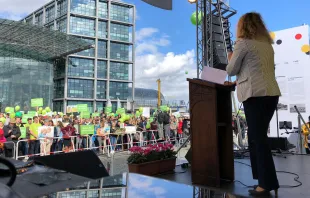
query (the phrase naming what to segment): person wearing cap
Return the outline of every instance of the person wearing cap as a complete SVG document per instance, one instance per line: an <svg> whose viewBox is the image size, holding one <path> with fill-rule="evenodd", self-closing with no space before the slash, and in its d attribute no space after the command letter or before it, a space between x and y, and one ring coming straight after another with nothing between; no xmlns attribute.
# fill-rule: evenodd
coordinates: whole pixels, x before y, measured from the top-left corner
<svg viewBox="0 0 310 198"><path fill-rule="evenodd" d="M19 127L16 126L16 123L15 118L11 118L10 121L9 125L5 126L4 125L3 131L4 129L4 135L7 141L8 142L12 142L16 143L21 135L21 133ZM14 155L13 151L14 149L14 144L12 143L6 143L5 146L5 156L8 157L13 157Z"/></svg>

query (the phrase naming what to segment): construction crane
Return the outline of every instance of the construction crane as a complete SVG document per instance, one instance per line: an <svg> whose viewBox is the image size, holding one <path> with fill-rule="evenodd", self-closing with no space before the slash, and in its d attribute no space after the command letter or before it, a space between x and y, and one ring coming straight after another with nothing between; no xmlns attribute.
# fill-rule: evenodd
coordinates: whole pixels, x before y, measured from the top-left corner
<svg viewBox="0 0 310 198"><path fill-rule="evenodd" d="M158 85L158 109L161 105L161 80L159 79L156 81Z"/></svg>

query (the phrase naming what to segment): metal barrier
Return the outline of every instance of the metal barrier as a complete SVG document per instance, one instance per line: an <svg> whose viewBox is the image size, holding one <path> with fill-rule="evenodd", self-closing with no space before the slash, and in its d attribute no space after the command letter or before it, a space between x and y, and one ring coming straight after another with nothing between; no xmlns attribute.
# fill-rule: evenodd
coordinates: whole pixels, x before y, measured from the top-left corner
<svg viewBox="0 0 310 198"><path fill-rule="evenodd" d="M126 151L130 152L129 149L136 145L141 146L145 146L149 144L154 144L158 143L158 139L156 137L157 130L148 130L146 131L137 131L128 133L116 134L107 134L103 140L97 142L102 143L98 146L95 146L92 140L99 137L98 135L86 136L70 136L71 142L71 146L67 151L63 150L64 146L63 143L64 142L60 143L61 149L58 148L57 150L53 149L52 152L49 147L55 146L60 140L65 140L61 137L48 138L40 138L37 140L30 140L26 139L20 140L16 142L6 142L6 144L10 143L14 144L13 147L13 158L17 160L21 158L27 158L33 156L42 156L66 152L74 152L84 150L95 149L99 149L99 154L104 154L106 150L106 152L109 157L111 157L111 153ZM165 141L159 143L165 144L168 143L173 143L177 147L187 138L176 138L178 137L171 138L167 137ZM37 153L31 152L33 154L28 154L30 143L32 141L40 141L34 144L38 145L31 145L34 146L41 151ZM26 154L20 155L19 156L20 146L21 142L25 142L25 150L27 150ZM123 137L127 137L127 142L125 142ZM127 149L125 149L124 145L127 145ZM111 141L113 137L114 141ZM121 147L121 149L117 148Z"/></svg>

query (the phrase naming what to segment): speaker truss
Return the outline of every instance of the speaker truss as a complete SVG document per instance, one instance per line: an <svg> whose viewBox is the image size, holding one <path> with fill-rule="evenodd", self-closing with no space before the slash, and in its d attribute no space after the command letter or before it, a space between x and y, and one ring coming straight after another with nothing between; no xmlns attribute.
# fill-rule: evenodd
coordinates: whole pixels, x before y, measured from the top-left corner
<svg viewBox="0 0 310 198"><path fill-rule="evenodd" d="M214 15L221 18L222 22L229 19L229 18L237 13L237 11L231 8L227 3L222 0L197 0L196 5L196 17L197 21L196 30L196 35L197 45L196 43L197 51L197 78L199 78L204 65L205 66L213 67L213 49L214 51L213 44L213 39L212 20ZM224 31L223 22L222 25L223 34L225 37ZM201 21L198 20L201 15L202 17ZM226 40L226 38L223 39Z"/></svg>

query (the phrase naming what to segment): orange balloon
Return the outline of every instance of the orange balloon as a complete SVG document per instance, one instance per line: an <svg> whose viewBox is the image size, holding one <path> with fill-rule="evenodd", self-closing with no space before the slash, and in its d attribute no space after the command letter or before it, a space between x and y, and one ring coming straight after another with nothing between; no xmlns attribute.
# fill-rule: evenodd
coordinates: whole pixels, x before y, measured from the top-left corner
<svg viewBox="0 0 310 198"><path fill-rule="evenodd" d="M310 46L308 45L304 45L301 47L301 51L305 53L310 51Z"/></svg>

